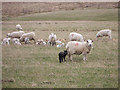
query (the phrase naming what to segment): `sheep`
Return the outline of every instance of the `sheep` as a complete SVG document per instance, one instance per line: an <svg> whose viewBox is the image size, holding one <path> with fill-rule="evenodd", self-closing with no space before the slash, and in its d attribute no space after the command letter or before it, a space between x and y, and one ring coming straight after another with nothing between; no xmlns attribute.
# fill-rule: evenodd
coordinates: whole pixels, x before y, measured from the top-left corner
<svg viewBox="0 0 120 90"><path fill-rule="evenodd" d="M66 61L65 58L68 53L67 54L67 50L64 50L64 52L60 52L58 55L59 57L59 61L60 63L63 62L63 58L64 60L65 61Z"/></svg>
<svg viewBox="0 0 120 90"><path fill-rule="evenodd" d="M83 42L84 40L82 35L78 33L74 32L71 32L69 35L70 42L71 41L78 41Z"/></svg>
<svg viewBox="0 0 120 90"><path fill-rule="evenodd" d="M3 39L1 44L3 45L8 44L9 46L11 38L5 38Z"/></svg>
<svg viewBox="0 0 120 90"><path fill-rule="evenodd" d="M61 44L62 43L59 39L58 41L57 39L56 44Z"/></svg>
<svg viewBox="0 0 120 90"><path fill-rule="evenodd" d="M30 42L30 41L29 37L25 37L25 44L31 43Z"/></svg>
<svg viewBox="0 0 120 90"><path fill-rule="evenodd" d="M22 30L22 28L20 24L17 24L16 27L17 30Z"/></svg>
<svg viewBox="0 0 120 90"><path fill-rule="evenodd" d="M57 37L56 34L52 33L49 35L49 42L51 46L57 45L56 44Z"/></svg>
<svg viewBox="0 0 120 90"><path fill-rule="evenodd" d="M72 55L75 54L79 55L82 54L83 56L83 60L86 61L87 60L86 55L90 53L90 52L93 47L93 40L87 40L87 42L84 41L84 42L75 41L71 41L67 43L66 48L68 52L69 60L73 61L72 60Z"/></svg>
<svg viewBox="0 0 120 90"><path fill-rule="evenodd" d="M12 41L15 45L21 45L20 40L17 38L13 38Z"/></svg>
<svg viewBox="0 0 120 90"><path fill-rule="evenodd" d="M20 42L24 42L26 37L30 38L28 39L30 40L34 40L34 43L36 43L35 34L34 32L30 32L28 33L24 33L20 38Z"/></svg>
<svg viewBox="0 0 120 90"><path fill-rule="evenodd" d="M111 31L110 29L103 29L105 30L100 30L96 35L97 41L99 37L108 36L110 40L111 38L112 40Z"/></svg>
<svg viewBox="0 0 120 90"><path fill-rule="evenodd" d="M43 40L42 38L40 41L39 39L36 43L36 45L40 45L40 44L44 45L48 44L44 41Z"/></svg>
<svg viewBox="0 0 120 90"><path fill-rule="evenodd" d="M8 32L7 37L14 38L19 38L26 32L22 31L18 31L10 33L9 34Z"/></svg>

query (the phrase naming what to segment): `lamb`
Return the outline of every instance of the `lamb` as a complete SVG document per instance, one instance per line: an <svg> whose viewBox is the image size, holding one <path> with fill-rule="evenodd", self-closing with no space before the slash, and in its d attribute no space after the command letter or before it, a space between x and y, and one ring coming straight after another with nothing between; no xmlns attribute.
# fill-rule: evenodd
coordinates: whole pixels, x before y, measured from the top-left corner
<svg viewBox="0 0 120 90"><path fill-rule="evenodd" d="M20 38L20 42L24 42L26 37L28 37L30 41L31 39L32 41L33 39L36 44L35 33L34 32L30 32L28 33L24 33Z"/></svg>
<svg viewBox="0 0 120 90"><path fill-rule="evenodd" d="M65 62L66 61L65 58L67 54L67 50L63 51L65 52L61 52L57 55L59 56L59 61L60 63L63 62L63 58Z"/></svg>
<svg viewBox="0 0 120 90"><path fill-rule="evenodd" d="M59 39L58 41L57 39L56 44L61 44L62 43Z"/></svg>
<svg viewBox="0 0 120 90"><path fill-rule="evenodd" d="M96 35L97 40L99 37L108 36L110 40L111 38L112 40L111 31L110 29L103 29L105 30L100 30Z"/></svg>
<svg viewBox="0 0 120 90"><path fill-rule="evenodd" d="M30 41L29 37L25 37L25 44L31 43L30 42Z"/></svg>
<svg viewBox="0 0 120 90"><path fill-rule="evenodd" d="M17 30L22 30L22 28L20 24L17 24L16 27Z"/></svg>
<svg viewBox="0 0 120 90"><path fill-rule="evenodd" d="M56 34L52 33L49 35L49 42L51 46L57 45L56 44L57 37Z"/></svg>
<svg viewBox="0 0 120 90"><path fill-rule="evenodd" d="M7 37L14 38L19 38L26 32L22 31L18 31L10 33L9 34L8 32Z"/></svg>
<svg viewBox="0 0 120 90"><path fill-rule="evenodd" d="M44 45L48 44L44 41L43 40L42 38L40 41L39 39L36 43L36 45L40 45L40 44Z"/></svg>
<svg viewBox="0 0 120 90"><path fill-rule="evenodd" d="M70 42L71 41L78 41L83 42L84 40L82 35L78 33L74 32L71 32L69 35Z"/></svg>
<svg viewBox="0 0 120 90"><path fill-rule="evenodd" d="M91 40L87 40L87 42L86 42L72 41L68 42L66 46L67 52L68 52L69 60L73 61L72 60L72 55L75 54L79 55L82 54L83 56L83 60L86 61L87 60L86 55L90 53L90 52L93 47L93 41Z"/></svg>
<svg viewBox="0 0 120 90"><path fill-rule="evenodd" d="M13 38L12 40L15 45L21 45L20 40L17 38Z"/></svg>
<svg viewBox="0 0 120 90"><path fill-rule="evenodd" d="M8 44L9 46L11 38L4 38L1 44L3 45Z"/></svg>

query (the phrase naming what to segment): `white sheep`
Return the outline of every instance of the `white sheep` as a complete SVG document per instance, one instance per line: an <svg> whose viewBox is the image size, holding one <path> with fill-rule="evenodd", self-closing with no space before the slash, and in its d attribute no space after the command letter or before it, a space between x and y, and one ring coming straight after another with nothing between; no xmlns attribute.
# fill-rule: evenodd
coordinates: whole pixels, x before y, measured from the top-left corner
<svg viewBox="0 0 120 90"><path fill-rule="evenodd" d="M15 45L21 45L20 40L17 38L13 38L12 41Z"/></svg>
<svg viewBox="0 0 120 90"><path fill-rule="evenodd" d="M25 41L24 39L25 43L26 44L30 43L30 41L29 37L25 37Z"/></svg>
<svg viewBox="0 0 120 90"><path fill-rule="evenodd" d="M8 32L7 37L15 38L19 38L26 32L22 31L18 31L10 33L9 34Z"/></svg>
<svg viewBox="0 0 120 90"><path fill-rule="evenodd" d="M103 29L105 30L100 30L96 35L97 40L99 37L107 36L111 39L112 39L111 32L111 30L109 29Z"/></svg>
<svg viewBox="0 0 120 90"><path fill-rule="evenodd" d="M16 27L17 30L22 30L22 28L20 24L17 24Z"/></svg>
<svg viewBox="0 0 120 90"><path fill-rule="evenodd" d="M39 39L36 43L36 45L40 45L40 44L44 45L48 44L44 41L43 40L42 38L40 41Z"/></svg>
<svg viewBox="0 0 120 90"><path fill-rule="evenodd" d="M56 44L61 44L62 43L59 39L58 41L57 39Z"/></svg>
<svg viewBox="0 0 120 90"><path fill-rule="evenodd" d="M4 45L8 44L9 46L11 38L5 38L3 39L1 44Z"/></svg>
<svg viewBox="0 0 120 90"><path fill-rule="evenodd" d="M32 41L33 39L36 44L35 33L34 32L30 32L28 33L24 33L20 38L20 42L24 42L26 37L28 37L30 41L31 39Z"/></svg>
<svg viewBox="0 0 120 90"><path fill-rule="evenodd" d="M78 33L74 32L71 32L69 35L70 42L71 41L79 41L83 42L84 40L82 35Z"/></svg>
<svg viewBox="0 0 120 90"><path fill-rule="evenodd" d="M86 42L72 41L68 42L66 46L67 52L68 52L69 60L72 60L72 55L75 54L79 55L82 54L83 55L83 59L84 61L87 60L86 56L89 52L90 54L90 52L93 47L93 41L91 40L87 40L87 42Z"/></svg>
<svg viewBox="0 0 120 90"><path fill-rule="evenodd" d="M49 35L49 42L51 46L57 45L56 44L57 37L56 34L52 33Z"/></svg>

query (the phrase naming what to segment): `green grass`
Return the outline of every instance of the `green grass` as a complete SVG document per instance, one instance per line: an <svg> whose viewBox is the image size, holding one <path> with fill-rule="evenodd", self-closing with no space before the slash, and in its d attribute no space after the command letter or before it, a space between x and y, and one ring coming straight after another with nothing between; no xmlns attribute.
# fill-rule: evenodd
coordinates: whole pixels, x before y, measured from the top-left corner
<svg viewBox="0 0 120 90"><path fill-rule="evenodd" d="M2 25L2 38L6 37L7 33L11 32L16 31L15 26L18 23L22 25L24 31L27 32L31 32L31 31L35 32L36 36L37 39L41 39L45 40L48 39L48 35L52 32L56 33L58 39L67 39L68 42L69 40L68 36L70 32L74 31L75 32L81 33L86 40L91 38L94 42L94 47L91 53L87 56L88 60L85 64L83 60L82 59L82 55L73 55L73 60L72 62L68 60L68 57L66 57L67 61L60 64L58 60L58 54L59 52L64 50L65 48L66 47L59 48L47 46L38 46L33 44L24 45L20 46L16 46L12 44L8 46L7 45L3 46L2 47L2 79L5 80L9 80L13 79L15 81L13 82L4 82L3 84L3 88L117 88L118 86L118 34L117 9L87 9L83 10L61 11L60 11L38 14L34 14L22 16L19 17L9 18L10 21L4 21ZM103 38L103 40L96 41L95 37L97 32L102 29L106 29L108 28L112 30L112 35L113 39L112 40L108 40L108 38Z"/></svg>
<svg viewBox="0 0 120 90"><path fill-rule="evenodd" d="M15 81L13 82L4 82L3 84L3 88L35 88L117 88L118 86L118 32L118 26L117 28L118 23L114 21L110 22L110 21L92 21L70 22L62 22L50 21L44 22L46 21L42 21L36 22L38 21L31 22L19 21L21 22L16 21L12 21L10 22L6 22L3 24L3 28L2 33L4 38L8 32L10 32L15 31L15 27L16 23L20 23L22 26L25 32L35 31L37 39L48 39L48 35L52 32L56 33L56 34L59 39L66 38L69 42L68 37L68 36L71 31L74 31L80 33L84 36L85 39L89 39L89 38L93 39L94 43L94 47L91 53L87 56L88 60L85 64L83 60L82 59L82 55L73 55L73 60L72 62L68 60L68 57L66 57L67 61L60 64L58 60L58 54L59 52L64 50L65 48L66 47L60 48L53 47L47 46L39 46L32 44L24 45L20 46L16 46L12 44L9 46L3 46L2 49L2 60L3 64L2 69L2 76L3 80L9 80L13 79ZM104 38L103 40L96 41L95 36L98 30L102 29L104 28L108 28L112 29L112 32L113 40L108 40L108 38Z"/></svg>
<svg viewBox="0 0 120 90"><path fill-rule="evenodd" d="M41 13L33 14L22 16L12 18L8 18L9 21L13 20L20 21L117 21L118 19L118 9L86 9L82 10L77 10L61 11L57 11L45 13Z"/></svg>

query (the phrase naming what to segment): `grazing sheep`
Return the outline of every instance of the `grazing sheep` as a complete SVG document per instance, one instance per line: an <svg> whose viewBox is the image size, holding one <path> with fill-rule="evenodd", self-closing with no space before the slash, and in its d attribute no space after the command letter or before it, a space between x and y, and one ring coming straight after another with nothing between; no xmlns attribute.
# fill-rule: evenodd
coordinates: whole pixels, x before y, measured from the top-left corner
<svg viewBox="0 0 120 90"><path fill-rule="evenodd" d="M1 44L4 45L8 44L9 45L11 38L5 38L3 39Z"/></svg>
<svg viewBox="0 0 120 90"><path fill-rule="evenodd" d="M36 43L35 34L34 32L30 32L28 33L24 33L20 38L20 42L24 42L26 37L30 39L28 40L34 40L35 44Z"/></svg>
<svg viewBox="0 0 120 90"><path fill-rule="evenodd" d="M20 24L17 24L16 27L17 30L22 30L22 28Z"/></svg>
<svg viewBox="0 0 120 90"><path fill-rule="evenodd" d="M20 40L17 38L13 38L12 41L15 45L21 45Z"/></svg>
<svg viewBox="0 0 120 90"><path fill-rule="evenodd" d="M65 61L66 61L65 58L68 53L67 54L67 50L63 51L65 52L61 52L57 55L59 56L59 61L60 63L63 62L63 58L64 60Z"/></svg>
<svg viewBox="0 0 120 90"><path fill-rule="evenodd" d="M79 41L83 42L84 40L82 35L78 33L74 32L71 32L69 35L70 42L71 41Z"/></svg>
<svg viewBox="0 0 120 90"><path fill-rule="evenodd" d="M66 46L68 52L69 60L72 60L72 55L75 54L79 55L82 54L83 55L83 59L84 61L87 60L86 56L89 52L90 54L90 52L93 47L93 41L91 40L87 40L87 42L86 42L72 41L68 42Z"/></svg>
<svg viewBox="0 0 120 90"><path fill-rule="evenodd" d="M56 44L57 37L56 34L52 33L49 35L49 42L51 46L57 45Z"/></svg>
<svg viewBox="0 0 120 90"><path fill-rule="evenodd" d="M97 40L99 37L107 36L111 39L112 39L111 32L111 30L109 29L103 29L105 30L100 30L96 35Z"/></svg>
<svg viewBox="0 0 120 90"><path fill-rule="evenodd" d="M19 38L26 32L22 31L18 31L10 33L9 34L8 32L7 37L15 38Z"/></svg>

